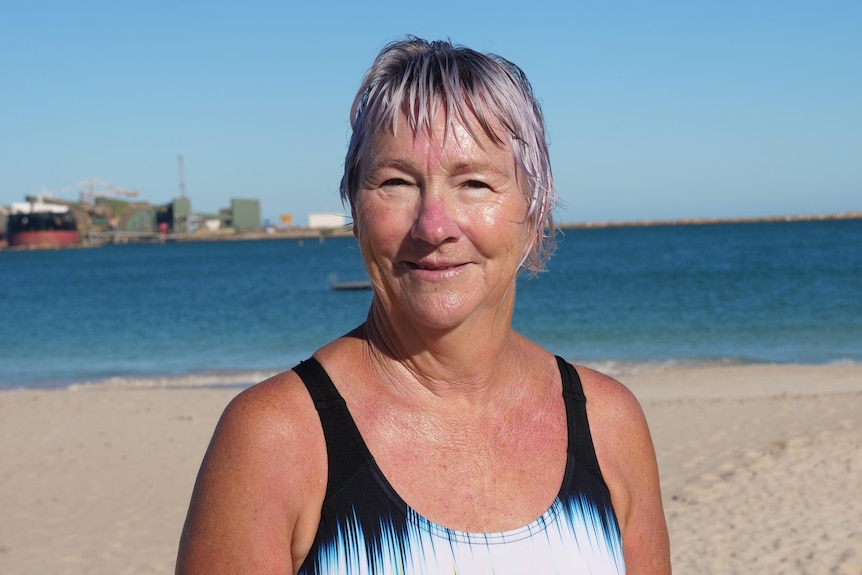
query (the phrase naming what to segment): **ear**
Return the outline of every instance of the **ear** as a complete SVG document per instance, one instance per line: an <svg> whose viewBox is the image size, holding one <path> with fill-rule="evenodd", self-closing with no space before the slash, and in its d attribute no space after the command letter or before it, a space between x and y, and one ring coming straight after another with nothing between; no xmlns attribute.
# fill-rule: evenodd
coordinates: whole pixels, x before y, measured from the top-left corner
<svg viewBox="0 0 862 575"><path fill-rule="evenodd" d="M351 218L353 223L352 228L352 234L358 241L359 237L358 226L358 221L356 213L355 208L351 207Z"/></svg>
<svg viewBox="0 0 862 575"><path fill-rule="evenodd" d="M541 250L544 239L545 227L545 217L536 218L529 214L526 221L527 227L527 240L523 257L522 265L530 258L530 254L536 249ZM541 200L541 206L537 205L536 209L541 211L543 216L549 207L549 199L547 195L544 195ZM535 225L538 218L539 225ZM530 213L528 208L528 214Z"/></svg>

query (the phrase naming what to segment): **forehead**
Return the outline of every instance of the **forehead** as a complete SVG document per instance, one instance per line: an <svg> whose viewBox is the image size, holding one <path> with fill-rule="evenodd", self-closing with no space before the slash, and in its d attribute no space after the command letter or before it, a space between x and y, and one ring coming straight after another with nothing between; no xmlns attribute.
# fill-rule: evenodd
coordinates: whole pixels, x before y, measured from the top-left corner
<svg viewBox="0 0 862 575"><path fill-rule="evenodd" d="M473 114L469 113L463 119L456 115L449 115L438 109L432 120L423 122L412 119L402 110L389 125L377 131L371 140L368 155L374 165L391 157L408 156L434 162L452 161L469 162L501 162L509 164L514 163L514 156L508 138L503 137L502 127L494 121L489 127L492 133L488 133Z"/></svg>

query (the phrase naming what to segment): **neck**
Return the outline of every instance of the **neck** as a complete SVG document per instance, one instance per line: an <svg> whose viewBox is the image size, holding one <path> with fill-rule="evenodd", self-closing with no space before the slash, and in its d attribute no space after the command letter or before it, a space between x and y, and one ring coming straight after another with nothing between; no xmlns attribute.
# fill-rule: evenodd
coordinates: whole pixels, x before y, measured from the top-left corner
<svg viewBox="0 0 862 575"><path fill-rule="evenodd" d="M500 375L512 373L513 366L519 365L518 359L522 352L523 338L511 329L512 305L496 310L492 321L466 323L450 329L431 329L416 326L407 321L392 321L392 314L383 313L376 300L372 304L367 320L362 329L372 364L390 379L417 383L435 395L450 397L454 395L467 396L494 392L499 383L509 379Z"/></svg>

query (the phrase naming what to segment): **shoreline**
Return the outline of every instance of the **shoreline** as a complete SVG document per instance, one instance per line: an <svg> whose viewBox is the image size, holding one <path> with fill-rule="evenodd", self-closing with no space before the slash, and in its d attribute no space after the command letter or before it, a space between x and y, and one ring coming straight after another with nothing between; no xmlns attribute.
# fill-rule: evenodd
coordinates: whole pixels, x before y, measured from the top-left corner
<svg viewBox="0 0 862 575"><path fill-rule="evenodd" d="M230 389L241 390L293 367L285 366L281 368L273 368L224 370L177 373L160 373L115 375L98 379L83 378L64 382L51 381L21 384L0 384L0 394L27 391L75 391L95 389L131 390L146 389ZM622 381L633 378L639 381L647 381L655 385L654 390L663 389L660 379L665 373L690 374L691 380L700 380L704 373L708 374L717 369L750 380L753 376L744 376L745 373L754 374L775 369L789 368L815 374L821 369L852 372L857 368L862 369L862 360L840 359L819 363L795 363L759 362L726 359L681 359L629 362L614 360L591 361L567 357L570 362L596 370ZM691 392L702 393L704 386L691 387ZM669 390L664 393L677 393L682 390Z"/></svg>
<svg viewBox="0 0 862 575"><path fill-rule="evenodd" d="M862 552L857 545L862 532L862 395L862 364L836 364L823 366L775 364L657 368L620 377L640 400L650 425L657 451L676 573L823 573L862 574ZM0 572L11 574L38 573L69 574L172 573L178 539L197 469L221 412L240 389L227 387L145 387L133 389L94 386L74 389L26 390L0 394L0 506L5 514L0 526Z"/></svg>
<svg viewBox="0 0 862 575"><path fill-rule="evenodd" d="M322 242L329 238L352 237L352 223L342 228L311 228L305 227L273 228L239 232L229 229L212 232L201 230L195 232L162 236L155 232L145 234L133 233L125 235L121 232L115 241L106 241L99 243L85 243L69 246L10 246L0 244L0 252L17 252L93 248L103 247L108 245L142 243L177 243L229 241L282 240L316 240ZM577 222L556 223L556 228L561 231L581 229L594 229L644 227L741 224L807 222L820 221L862 220L862 211L822 214L758 216L749 217L707 218L703 217L645 220Z"/></svg>
<svg viewBox="0 0 862 575"><path fill-rule="evenodd" d="M647 220L615 221L597 222L569 223L557 224L559 229L579 229L629 227L685 226L690 225L743 224L776 223L852 220L862 219L862 211L823 214L793 215L783 215L748 217L706 218L686 218Z"/></svg>

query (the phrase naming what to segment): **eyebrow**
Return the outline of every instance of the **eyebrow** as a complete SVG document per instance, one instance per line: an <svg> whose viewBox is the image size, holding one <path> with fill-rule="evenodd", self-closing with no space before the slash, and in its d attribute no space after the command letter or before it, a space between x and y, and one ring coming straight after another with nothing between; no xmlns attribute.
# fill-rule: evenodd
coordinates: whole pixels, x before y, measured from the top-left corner
<svg viewBox="0 0 862 575"><path fill-rule="evenodd" d="M459 162L451 168L450 173L455 174L474 172L480 173L485 172L490 172L505 176L511 176L512 172L508 170L502 170L498 168L493 164L489 162L480 161L478 162ZM369 172L373 172L381 169L390 168L394 168L409 172L418 169L416 165L411 161L399 158L384 159L378 161L369 166Z"/></svg>

